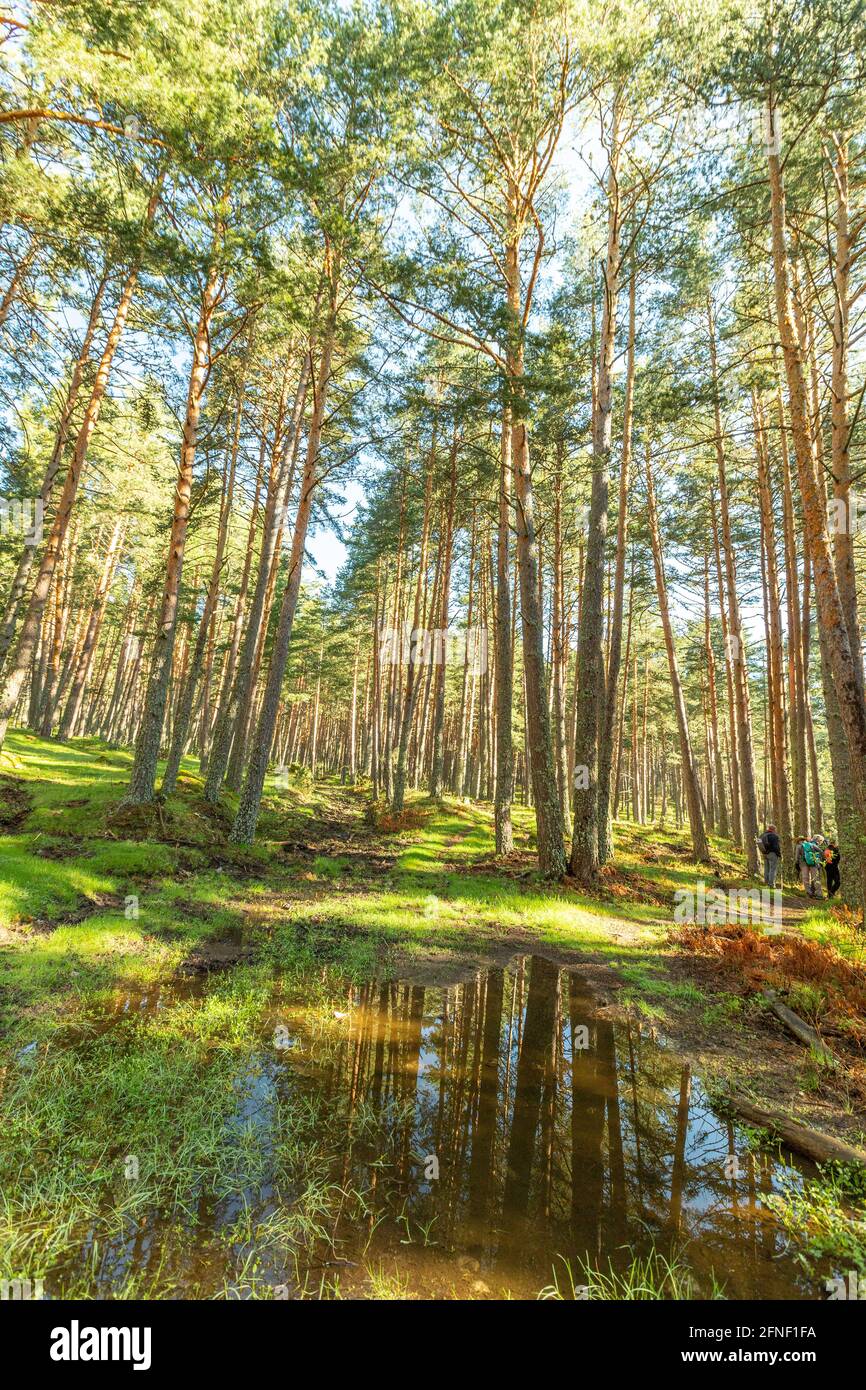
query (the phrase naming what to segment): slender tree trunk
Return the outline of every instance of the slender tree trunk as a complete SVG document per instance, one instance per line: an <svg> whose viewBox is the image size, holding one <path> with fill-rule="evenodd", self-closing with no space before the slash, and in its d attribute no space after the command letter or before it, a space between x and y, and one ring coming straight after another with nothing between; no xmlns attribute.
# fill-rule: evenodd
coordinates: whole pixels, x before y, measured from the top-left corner
<svg viewBox="0 0 866 1390"><path fill-rule="evenodd" d="M302 477L286 586L283 595L267 680L244 783L230 838L237 843L250 843L254 838L276 725L281 689L289 653L293 623L300 589L306 539L315 492L319 481L319 455L336 329L338 278L338 266L331 271L331 300L318 371L314 406L310 424L305 465Z"/></svg>
<svg viewBox="0 0 866 1390"><path fill-rule="evenodd" d="M620 228L618 108L614 105L608 172L608 228L596 398L593 411L593 469L579 638L579 670L575 748L576 783L574 792L571 873L589 885L599 872L601 844L608 848L610 834L600 826L609 813L609 763L608 759L606 805L601 805L599 731L608 729L606 677L603 652L603 606L612 424L612 377L620 271Z"/></svg>
<svg viewBox="0 0 866 1390"><path fill-rule="evenodd" d="M439 619L439 629L434 635L434 683L431 762L429 789L430 797L436 799L442 796L444 763L443 744L445 706L445 647L450 617L450 590L452 565L457 472L458 436L455 424L450 457L450 477L448 503L445 525L445 537Z"/></svg>
<svg viewBox="0 0 866 1390"><path fill-rule="evenodd" d="M106 605L122 548L126 525L125 518L117 517L106 553L102 571L93 599L84 640L78 655L71 686L59 731L60 738L65 739L75 734L81 711L86 687L89 679Z"/></svg>
<svg viewBox="0 0 866 1390"><path fill-rule="evenodd" d="M760 403L755 394L753 401L756 446L758 455L758 485L765 543L769 658L769 671L773 692L769 713L773 752L772 784L774 805L781 835L784 863L792 869L794 849L784 715L783 643L781 620L781 603L778 579L773 502L770 480L770 465Z"/></svg>
<svg viewBox="0 0 866 1390"><path fill-rule="evenodd" d="M681 768L693 848L693 857L696 862L710 862L710 852L705 830L701 795L691 745L685 701L678 666L675 643L669 610L656 503L652 474L650 450L648 445L646 456L646 474L649 530L653 556L659 605L665 640L680 746Z"/></svg>
<svg viewBox="0 0 866 1390"><path fill-rule="evenodd" d="M496 855L502 857L510 855L514 848L511 806L513 793L514 759L512 722L513 716L513 666L511 640L512 617L511 612L509 555L511 522L511 442L512 426L510 409L507 404L503 408L501 425L497 539L496 630L495 644L496 768L494 815Z"/></svg>
<svg viewBox="0 0 866 1390"><path fill-rule="evenodd" d="M405 692L401 717L391 810L396 814L402 812L405 794L407 749L420 687L420 652L424 646L424 634L420 631L423 612L423 586L426 573L432 492L433 468L436 449L436 434L435 427L425 482L422 528L414 603L413 620Z"/></svg>
<svg viewBox="0 0 866 1390"><path fill-rule="evenodd" d="M802 635L796 536L788 445L788 435L780 382L776 391L782 472L782 513L785 563L788 671L788 705L790 717L794 822L801 833L806 833L809 823L808 772L808 757L806 731L806 691L804 675Z"/></svg>
<svg viewBox="0 0 866 1390"><path fill-rule="evenodd" d="M707 687L710 725L712 736L715 782L717 790L718 832L722 837L727 838L730 832L721 745L719 734L719 727L715 657L711 637L711 621L709 567L709 555L705 553L704 564L705 623L704 642L707 671Z"/></svg>
<svg viewBox="0 0 866 1390"><path fill-rule="evenodd" d="M187 532L201 409L211 363L210 334L212 318L220 298L220 278L217 265L212 262L205 284L193 346L193 358L188 387L181 453L162 599L144 709L136 746L132 772L123 805L143 804L153 800L157 766L162 738L174 649L178 604Z"/></svg>
<svg viewBox="0 0 866 1390"><path fill-rule="evenodd" d="M633 268L629 282L629 317L625 396L619 490L615 567L605 699L599 751L599 863L606 863L613 854L613 833L611 807L611 779L616 701L621 659L626 550L628 537L628 508L632 450L632 427L635 360L636 276Z"/></svg>
<svg viewBox="0 0 866 1390"><path fill-rule="evenodd" d="M205 799L214 804L218 803L229 759L238 711L244 708L256 654L280 525L292 484L306 398L312 367L312 346L303 359L286 446L277 467L273 469L264 518L257 579L247 619L240 656L230 694L216 723L204 791Z"/></svg>
<svg viewBox="0 0 866 1390"><path fill-rule="evenodd" d="M831 424L833 491L837 523L833 532L834 560L840 597L843 606L857 682L863 697L864 677L854 554L854 519L851 515L851 487L848 367L849 335L849 274L854 242L849 229L848 153L846 141L837 137L835 141L836 155L834 170L837 194L834 284L835 298L834 311L831 392Z"/></svg>
<svg viewBox="0 0 866 1390"><path fill-rule="evenodd" d="M228 717L227 711L231 700L237 663L244 626L244 616L253 556L264 470L264 460L267 443L267 431L264 422L256 478L254 496L250 516L241 577L232 620L231 634L222 672L219 698L214 716L212 734L214 739ZM209 766L211 746L210 730L205 751L200 760L200 771L206 774Z"/></svg>
<svg viewBox="0 0 866 1390"><path fill-rule="evenodd" d="M757 841L758 827L754 750L753 745L747 660L737 590L736 567L732 537L726 464L718 381L715 329L712 307L708 301L708 321L714 408L715 444L718 474L722 547L724 551L728 602L728 627L727 642L730 652L737 731L736 743L742 840L749 872L756 875L759 865Z"/></svg>
<svg viewBox="0 0 866 1390"><path fill-rule="evenodd" d="M771 141L767 146L771 194L773 261L777 319L787 379L792 435L797 462L806 534L813 566L820 627L826 642L828 659L849 750L857 820L849 855L859 880L861 902L866 904L866 856L862 852L861 840L866 828L866 703L863 699L861 662L852 651L844 606L840 595L825 508L817 474L811 434L802 357L792 311L788 258L784 184L779 154ZM777 115L771 98L768 107L771 130Z"/></svg>
<svg viewBox="0 0 866 1390"><path fill-rule="evenodd" d="M222 569L233 497L243 411L245 386L242 381L239 387L227 482L221 504L216 543L208 588L189 670L179 697L168 757L161 784L161 792L166 797L173 793L188 737L192 711L198 690L206 644L218 601Z"/></svg>
<svg viewBox="0 0 866 1390"><path fill-rule="evenodd" d="M613 794L613 814L616 818L619 813L625 716L629 678L632 636L634 585L634 548L632 545L630 568L629 597L625 653L623 665L623 677L617 725L616 754Z"/></svg>
<svg viewBox="0 0 866 1390"><path fill-rule="evenodd" d="M568 647L566 618L564 610L564 552L562 508L563 490L564 441L561 436L556 443L557 462L554 483L554 542L552 588L551 642L552 659L550 665L551 693L551 714L555 762L564 830L567 836L570 832L570 802L569 763L566 730L566 685L568 662Z"/></svg>

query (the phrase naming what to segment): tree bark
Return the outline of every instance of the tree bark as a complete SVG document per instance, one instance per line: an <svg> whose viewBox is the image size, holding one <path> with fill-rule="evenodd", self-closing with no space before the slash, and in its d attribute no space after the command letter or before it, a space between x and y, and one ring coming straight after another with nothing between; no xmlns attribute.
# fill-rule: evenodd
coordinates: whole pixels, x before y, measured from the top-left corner
<svg viewBox="0 0 866 1390"><path fill-rule="evenodd" d="M701 795L693 757L684 696L678 666L674 636L670 618L649 446L646 448L646 471L648 519L660 613L663 627L680 747L681 767L693 848L693 857L696 862L710 862L709 846L706 836Z"/></svg>
<svg viewBox="0 0 866 1390"><path fill-rule="evenodd" d="M607 181L607 244L604 268L604 286L592 428L592 479L578 646L579 668L575 730L575 771L581 773L585 785L575 784L570 872L588 886L596 878L600 863L600 844L608 838L601 830L601 815L608 816L608 806L601 807L599 779L599 730L607 727L607 698L603 651L605 555L608 517L609 474L612 428L612 377L621 259L619 164L620 153L619 108L614 99Z"/></svg>
<svg viewBox="0 0 866 1390"><path fill-rule="evenodd" d="M511 641L510 565L509 560L511 517L511 410L506 403L503 407L501 424L497 538L496 629L495 649L496 753L496 772L494 810L496 856L504 857L513 853L514 845L511 809L514 767L512 719L513 715L513 667Z"/></svg>
<svg viewBox="0 0 866 1390"><path fill-rule="evenodd" d="M229 696L215 726L204 791L204 798L213 804L218 803L229 760L238 711L244 707L256 653L281 519L287 504L294 473L308 386L312 368L312 347L304 354L294 404L290 429L286 437L286 445L277 468L273 470L266 505L257 578L246 622L240 656Z"/></svg>
<svg viewBox="0 0 866 1390"><path fill-rule="evenodd" d="M820 625L825 639L832 678L849 749L857 822L849 854L854 860L859 881L861 902L866 906L866 856L859 852L866 821L866 705L857 669L861 664L853 654L844 608L839 589L822 493L819 485L810 426L801 351L793 317L790 285L784 186L780 156L772 143L768 143L772 222L772 241L776 312L788 387L789 409L807 539L813 566ZM771 97L767 103L771 127L777 114Z"/></svg>
<svg viewBox="0 0 866 1390"><path fill-rule="evenodd" d="M314 406L310 424L305 465L302 478L288 571L261 709L251 749L246 775L230 837L235 843L250 843L254 838L276 725L282 683L284 678L301 581L306 539L315 492L319 481L319 455L336 329L338 280L338 266L331 270L331 299L318 370Z"/></svg>
<svg viewBox="0 0 866 1390"><path fill-rule="evenodd" d="M193 358L188 387L181 451L164 584L147 693L137 740L130 782L123 800L124 805L144 804L153 800L155 783L173 659L178 605L188 523L202 401L211 366L210 332L212 319L220 297L220 276L215 260L208 270L193 346Z"/></svg>
<svg viewBox="0 0 866 1390"><path fill-rule="evenodd" d="M621 660L626 551L628 536L628 510L632 449L632 432L635 356L636 276L633 268L629 280L629 316L625 395L619 489L615 568L604 708L599 751L599 863L607 863L613 852L613 835L611 797L611 778L616 700Z"/></svg>
<svg viewBox="0 0 866 1390"><path fill-rule="evenodd" d="M718 475L722 548L724 552L728 603L728 628L727 641L730 651L737 733L736 746L736 769L738 778L742 842L749 872L756 875L759 865L757 841L758 827L754 753L751 720L748 672L737 588L736 566L732 538L727 475L719 389L714 317L711 304L708 300L708 323L714 410L715 444Z"/></svg>

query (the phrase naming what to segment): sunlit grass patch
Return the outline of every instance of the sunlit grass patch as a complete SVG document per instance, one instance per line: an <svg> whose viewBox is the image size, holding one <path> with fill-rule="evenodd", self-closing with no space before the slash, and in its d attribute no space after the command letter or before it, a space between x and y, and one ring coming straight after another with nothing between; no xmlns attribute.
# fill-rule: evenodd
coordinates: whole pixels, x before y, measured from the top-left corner
<svg viewBox="0 0 866 1390"><path fill-rule="evenodd" d="M146 875L168 874L177 867L178 853L173 847L154 841L121 841L99 841L89 848L87 861L92 869L110 874L123 875L131 874Z"/></svg>
<svg viewBox="0 0 866 1390"><path fill-rule="evenodd" d="M798 922L798 927L803 936L824 945L831 945L842 955L853 961L866 963L866 935L844 907L830 907L829 905L821 908L811 907Z"/></svg>
<svg viewBox="0 0 866 1390"><path fill-rule="evenodd" d="M578 1260L575 1264L561 1256L559 1266L554 1266L552 1282L539 1292L540 1300L637 1301L689 1300L696 1297L696 1282L683 1256L677 1253L667 1256L654 1249L645 1256L635 1256L623 1269L617 1269L609 1259L607 1269L598 1267L587 1260ZM722 1287L713 1278L711 1296L715 1299L725 1298Z"/></svg>
<svg viewBox="0 0 866 1390"><path fill-rule="evenodd" d="M39 835L0 836L0 925L6 926L24 919L42 918L49 919L77 906L86 898L111 891L113 884L111 876L89 857L58 860L39 856L37 851L43 847Z"/></svg>
<svg viewBox="0 0 866 1390"><path fill-rule="evenodd" d="M706 999L703 991L691 981L673 982L661 974L661 965L645 960L635 963L620 963L619 971L627 985L651 997L685 1000L701 1004Z"/></svg>
<svg viewBox="0 0 866 1390"><path fill-rule="evenodd" d="M2 953L4 1005L0 1015L0 1028L7 1046L34 1034L48 1035L74 1003L80 1005L89 997L131 982L142 987L177 967L185 950L177 943L161 942L145 931L144 923L127 920L121 912L99 912L85 921L58 928L49 934L31 933Z"/></svg>

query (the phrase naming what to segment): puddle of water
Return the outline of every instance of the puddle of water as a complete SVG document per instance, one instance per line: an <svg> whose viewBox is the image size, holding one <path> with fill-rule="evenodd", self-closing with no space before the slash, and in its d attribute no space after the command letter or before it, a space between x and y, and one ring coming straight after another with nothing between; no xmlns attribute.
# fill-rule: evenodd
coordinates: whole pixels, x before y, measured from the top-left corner
<svg viewBox="0 0 866 1390"><path fill-rule="evenodd" d="M146 990L116 989L107 997L105 1003L82 1014L71 1014L69 1025L63 1030L63 1042L66 1046L97 1037L132 1019L147 1020L162 1013L181 1001L201 998L207 993L207 976L178 974L167 980L156 981Z"/></svg>
<svg viewBox="0 0 866 1390"><path fill-rule="evenodd" d="M134 1230L93 1250L94 1230L82 1253L95 1272L96 1295L114 1294L126 1278L159 1267L201 1297L227 1283L243 1298L249 1286L236 1272L254 1262L258 1281L297 1287L298 1268L313 1281L338 1275L343 1296L364 1295L370 1266L388 1272L416 1297L535 1297L557 1267L567 1288L566 1259L579 1285L581 1259L623 1272L636 1254L681 1252L692 1276L694 1297L711 1297L715 1281L729 1299L821 1298L822 1285L805 1274L765 1204L791 1166L764 1155L751 1156L738 1126L714 1114L704 1089L686 1065L631 1023L614 1023L597 1009L581 975L526 956L506 969L488 969L469 983L443 988L373 983L350 990L346 1002L323 1017L291 1013L277 989L252 1051L239 1060L226 1135L233 1158L218 1194L194 1202L195 1219L183 1224L151 1214ZM335 1221L337 1252L312 1247L292 1263L284 1240L260 1239L256 1232L305 1201L276 1159L291 1109L305 1103L324 1107L330 1145L324 1182L365 1193L367 1220ZM204 993L197 982L125 999L109 1015L113 1026Z"/></svg>

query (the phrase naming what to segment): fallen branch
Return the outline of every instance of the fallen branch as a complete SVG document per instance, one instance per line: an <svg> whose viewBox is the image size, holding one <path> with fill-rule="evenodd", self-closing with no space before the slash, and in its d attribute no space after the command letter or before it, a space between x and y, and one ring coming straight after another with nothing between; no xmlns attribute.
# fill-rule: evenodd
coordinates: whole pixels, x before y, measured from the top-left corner
<svg viewBox="0 0 866 1390"><path fill-rule="evenodd" d="M813 1051L822 1065L833 1067L837 1066L836 1059L816 1030L781 1002L773 990L768 989L763 991L763 996L777 1017L795 1038Z"/></svg>
<svg viewBox="0 0 866 1390"><path fill-rule="evenodd" d="M768 1131L782 1141L789 1149L818 1163L837 1162L858 1164L866 1167L866 1152L848 1145L841 1141L808 1128L774 1112L765 1111L736 1093L725 1097L725 1103L736 1116L757 1127Z"/></svg>

